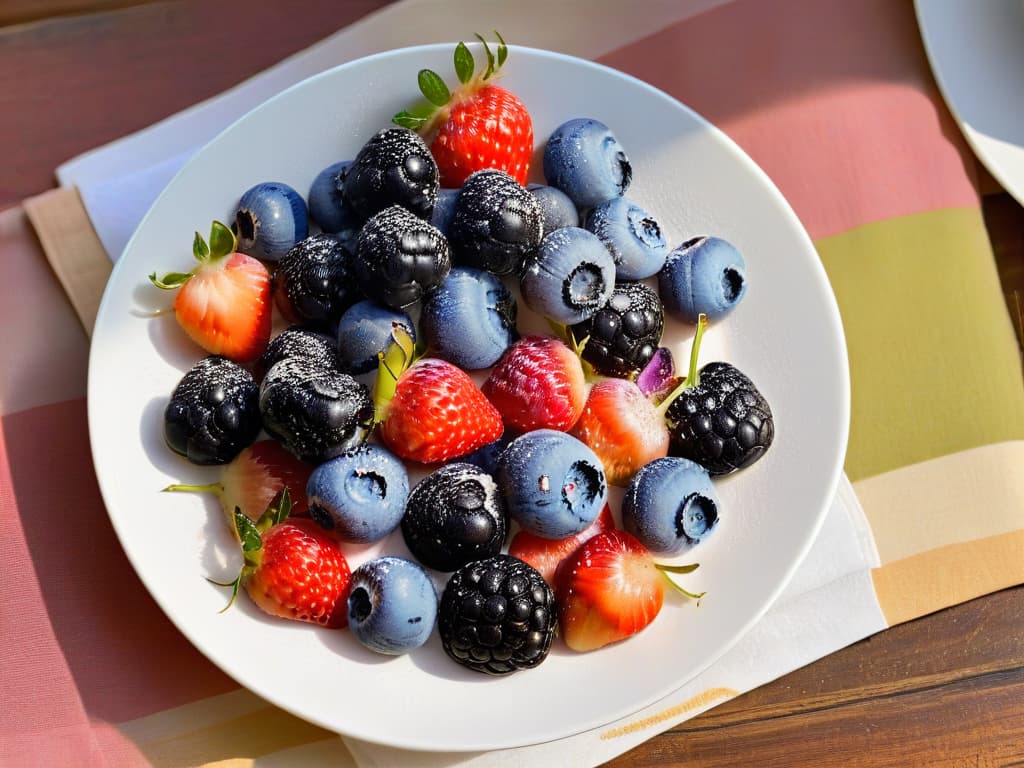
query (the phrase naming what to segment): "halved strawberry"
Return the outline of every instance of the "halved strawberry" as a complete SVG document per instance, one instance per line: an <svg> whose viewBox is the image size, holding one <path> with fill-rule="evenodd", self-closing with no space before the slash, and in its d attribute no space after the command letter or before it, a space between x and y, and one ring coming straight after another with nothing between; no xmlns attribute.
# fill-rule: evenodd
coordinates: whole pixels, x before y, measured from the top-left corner
<svg viewBox="0 0 1024 768"><path fill-rule="evenodd" d="M259 260L236 251L237 243L235 236L227 226L216 221L212 223L209 246L196 231L193 243L193 253L199 264L189 273L169 273L162 278L153 273L148 277L155 286L166 290L179 289L173 305L177 321L193 341L212 354L218 354L240 363L250 362L258 358L268 344L271 330L272 307L270 273Z"/></svg>
<svg viewBox="0 0 1024 768"><path fill-rule="evenodd" d="M592 524L576 535L561 539L551 539L538 536L525 530L519 530L513 537L510 544L508 554L530 564L539 572L550 585L556 584L556 574L558 567L584 543L599 533L615 527L609 506L606 504Z"/></svg>
<svg viewBox="0 0 1024 768"><path fill-rule="evenodd" d="M504 171L525 187L533 148L532 120L527 109L520 99L508 90L491 82L507 58L508 48L497 31L498 42L496 55L483 38L477 35L484 48L488 66L478 73L472 54L464 43L459 42L454 55L455 70L461 84L452 95L441 76L429 69L419 71L418 82L427 103L395 115L392 122L417 131L430 141L430 147L439 169L441 186L451 188L459 188L469 175L478 170L493 168Z"/></svg>

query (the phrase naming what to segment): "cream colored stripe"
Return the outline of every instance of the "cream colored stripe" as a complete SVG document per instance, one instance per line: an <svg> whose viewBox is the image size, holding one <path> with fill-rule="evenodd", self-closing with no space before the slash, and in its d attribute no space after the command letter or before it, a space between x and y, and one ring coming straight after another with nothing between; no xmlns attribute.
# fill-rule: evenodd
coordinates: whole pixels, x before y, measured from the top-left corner
<svg viewBox="0 0 1024 768"><path fill-rule="evenodd" d="M1024 582L1024 529L987 538L945 546L890 563L872 572L876 595L887 622L890 626Z"/></svg>
<svg viewBox="0 0 1024 768"><path fill-rule="evenodd" d="M990 537L1024 528L1024 441L1010 441L975 448L908 466L856 482L853 486L871 526L883 566L919 553L949 545Z"/></svg>
<svg viewBox="0 0 1024 768"><path fill-rule="evenodd" d="M177 734L206 727L214 723L238 718L266 708L267 702L244 688L227 693L213 696L155 713L155 714L118 724L118 729L134 742L141 744L158 741Z"/></svg>
<svg viewBox="0 0 1024 768"><path fill-rule="evenodd" d="M689 712L708 708L712 705L739 695L739 691L724 687L710 688L687 700L648 717L602 732L599 737L601 740L612 739L646 729Z"/></svg>

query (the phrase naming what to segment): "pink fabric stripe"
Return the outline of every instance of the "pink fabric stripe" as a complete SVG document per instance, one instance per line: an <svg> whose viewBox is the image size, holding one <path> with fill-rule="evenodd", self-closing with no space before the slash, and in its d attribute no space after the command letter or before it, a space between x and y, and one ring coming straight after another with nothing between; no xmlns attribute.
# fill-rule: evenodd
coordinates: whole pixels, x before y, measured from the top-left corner
<svg viewBox="0 0 1024 768"><path fill-rule="evenodd" d="M978 206L976 166L936 88L921 46L912 4L882 0L736 0L604 56L600 61L647 81L688 104L731 136L771 176L814 238L836 234L870 222L946 207Z"/></svg>

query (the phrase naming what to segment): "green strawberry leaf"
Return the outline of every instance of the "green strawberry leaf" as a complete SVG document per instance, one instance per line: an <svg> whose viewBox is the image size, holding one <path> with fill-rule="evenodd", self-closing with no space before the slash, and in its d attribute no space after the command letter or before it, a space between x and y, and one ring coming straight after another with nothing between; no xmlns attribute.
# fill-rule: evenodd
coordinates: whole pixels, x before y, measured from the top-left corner
<svg viewBox="0 0 1024 768"><path fill-rule="evenodd" d="M174 272L166 274L163 278L158 278L155 272L148 275L149 279L156 287L167 290L175 289L180 287L192 277L191 273L178 273Z"/></svg>
<svg viewBox="0 0 1024 768"><path fill-rule="evenodd" d="M206 261L211 253L208 245L197 230L194 235L193 245L192 248L194 257L199 261Z"/></svg>
<svg viewBox="0 0 1024 768"><path fill-rule="evenodd" d="M392 332L392 341L384 352L379 354L378 372L373 385L372 396L375 412L375 422L380 423L386 419L388 405L395 394L399 377L412 365L416 352L412 338L400 324L394 322Z"/></svg>
<svg viewBox="0 0 1024 768"><path fill-rule="evenodd" d="M699 567L699 563L672 566L674 565L660 564L660 563L655 566L662 571L677 574L686 574L694 572Z"/></svg>
<svg viewBox="0 0 1024 768"><path fill-rule="evenodd" d="M468 84L472 78L475 70L475 61L467 46L463 42L459 42L455 50L454 57L454 62L455 70L459 80L463 84Z"/></svg>
<svg viewBox="0 0 1024 768"><path fill-rule="evenodd" d="M262 536L256 524L236 507L234 513L234 520L239 539L244 553L249 553L257 551L262 548Z"/></svg>
<svg viewBox="0 0 1024 768"><path fill-rule="evenodd" d="M494 32L499 42L499 45L497 51L497 66L499 70L507 59L508 53L508 49L504 40L498 31L494 29Z"/></svg>
<svg viewBox="0 0 1024 768"><path fill-rule="evenodd" d="M414 115L408 111L402 111L392 117L392 122L400 126L414 131L420 128L427 122L427 118Z"/></svg>
<svg viewBox="0 0 1024 768"><path fill-rule="evenodd" d="M427 69L422 69L418 74L418 84L421 92L428 101L439 107L446 105L451 100L451 94L443 79L434 71Z"/></svg>
<svg viewBox="0 0 1024 768"><path fill-rule="evenodd" d="M288 488L285 485L279 493L271 503L271 509L274 510L273 519L273 525L279 524L287 519L291 512L292 504Z"/></svg>
<svg viewBox="0 0 1024 768"><path fill-rule="evenodd" d="M224 224L218 221L213 221L211 227L209 253L211 260L216 260L235 252L237 245L237 240L231 229Z"/></svg>
<svg viewBox="0 0 1024 768"><path fill-rule="evenodd" d="M488 64L485 73L481 79L487 81L495 71L495 58L493 53L485 40L478 32L475 36L483 45Z"/></svg>

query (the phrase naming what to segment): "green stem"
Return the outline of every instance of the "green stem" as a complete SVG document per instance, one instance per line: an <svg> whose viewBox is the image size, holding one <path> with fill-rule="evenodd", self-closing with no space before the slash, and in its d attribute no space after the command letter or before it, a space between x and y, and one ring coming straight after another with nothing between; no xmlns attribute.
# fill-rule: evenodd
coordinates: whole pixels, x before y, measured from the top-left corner
<svg viewBox="0 0 1024 768"><path fill-rule="evenodd" d="M707 323L706 315L701 313L698 318L695 334L691 346L687 377L658 404L657 411L664 416L671 403L685 391L695 388L699 383L699 370L698 366L699 350Z"/></svg>
<svg viewBox="0 0 1024 768"><path fill-rule="evenodd" d="M678 566L672 566L663 564L655 563L655 567L659 571L674 590L691 599L698 600L705 596L706 592L695 593L688 590L683 587L670 577L668 573L676 573L683 574L692 572L699 566L697 564Z"/></svg>
<svg viewBox="0 0 1024 768"><path fill-rule="evenodd" d="M223 494L224 488L223 483L216 482L215 483L191 485L181 484L172 484L162 489L162 492L190 492Z"/></svg>

